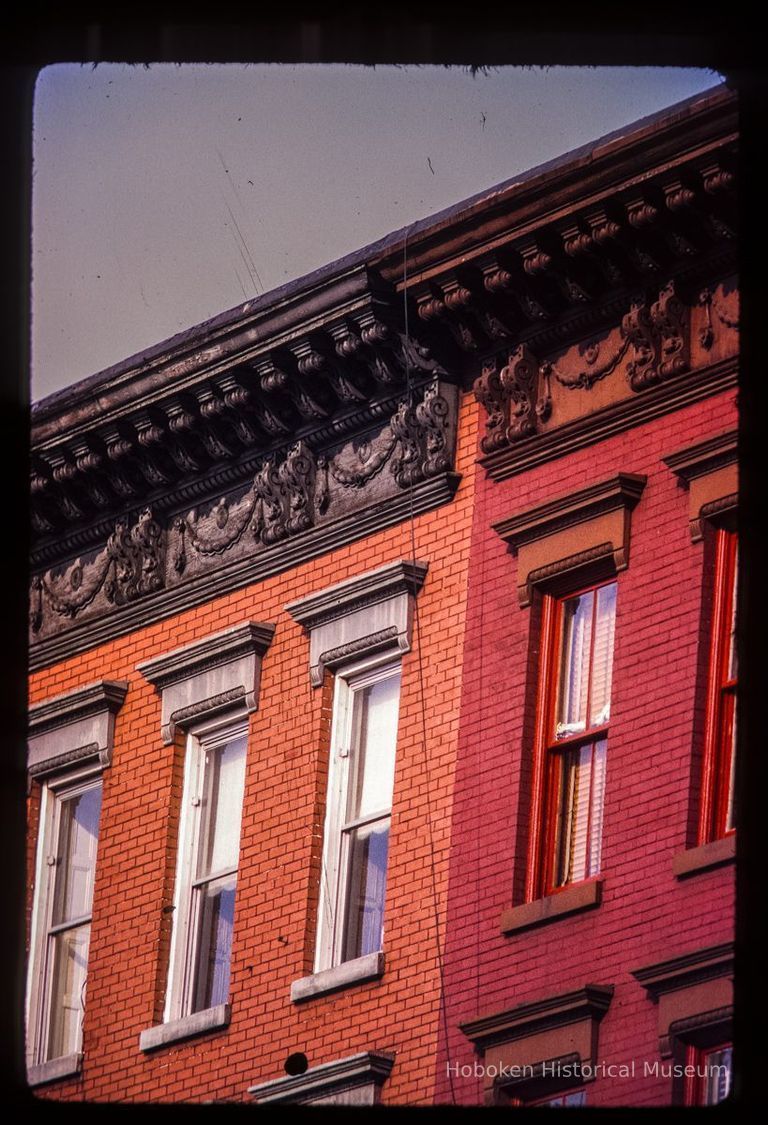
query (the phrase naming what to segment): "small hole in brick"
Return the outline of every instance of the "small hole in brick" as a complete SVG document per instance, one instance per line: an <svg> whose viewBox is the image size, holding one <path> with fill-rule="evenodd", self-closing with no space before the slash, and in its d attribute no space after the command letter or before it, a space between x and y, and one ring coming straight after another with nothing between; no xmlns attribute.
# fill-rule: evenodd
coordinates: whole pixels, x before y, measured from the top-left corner
<svg viewBox="0 0 768 1125"><path fill-rule="evenodd" d="M299 1075L305 1073L308 1067L308 1060L306 1055L301 1052L296 1052L287 1057L284 1064L284 1070L289 1075Z"/></svg>

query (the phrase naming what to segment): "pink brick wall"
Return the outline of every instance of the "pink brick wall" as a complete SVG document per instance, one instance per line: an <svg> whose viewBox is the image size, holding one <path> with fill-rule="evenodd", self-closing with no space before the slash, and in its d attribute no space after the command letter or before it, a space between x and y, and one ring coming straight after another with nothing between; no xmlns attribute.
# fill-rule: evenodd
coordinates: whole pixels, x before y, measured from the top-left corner
<svg viewBox="0 0 768 1125"><path fill-rule="evenodd" d="M593 983L615 985L614 998L600 1027L599 1058L612 1063L658 1059L657 1009L630 971L687 951L730 940L733 929L733 867L705 871L681 881L672 874L672 857L686 846L695 798L697 741L700 736L700 640L703 633L703 546L690 541L687 493L660 458L736 426L735 393L726 392L499 483L478 476L470 568L459 753L455 779L444 1000L450 1036L441 1038L436 1070L438 1100L451 1101L445 1063L473 1063L473 1047L457 1027L461 1021ZM500 932L501 909L520 902L528 835L529 780L538 636L536 608L522 610L517 603L517 560L490 527L492 522L620 472L645 473L648 483L633 514L629 568L618 575L618 598L602 853L603 901L599 908L505 937ZM669 1104L670 1080L639 1075L633 1079L599 1078L587 1088L590 1106ZM481 1100L482 1079L453 1077L456 1100L470 1105Z"/></svg>

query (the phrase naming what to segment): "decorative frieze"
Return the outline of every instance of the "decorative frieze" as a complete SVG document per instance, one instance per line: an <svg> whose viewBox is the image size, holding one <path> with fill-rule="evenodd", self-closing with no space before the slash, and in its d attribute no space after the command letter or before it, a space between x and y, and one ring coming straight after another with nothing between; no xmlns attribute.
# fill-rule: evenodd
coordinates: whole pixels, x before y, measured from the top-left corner
<svg viewBox="0 0 768 1125"><path fill-rule="evenodd" d="M315 285L310 296L251 310L248 305L235 323L192 330L199 343L188 355L184 343L127 367L114 394L99 395L102 411L78 404L72 411L41 403L33 413L32 499L33 553L39 561L57 562L78 547L95 545L127 505L181 506L198 494L215 495L218 482L231 483L265 467L261 485L265 508L275 503L273 493L286 483L272 480L267 457L284 464L283 473L304 470L286 451L307 442L314 451L367 428L392 411L398 397L407 395L412 387L447 374L415 325L404 331L402 304L371 277L363 263ZM307 520L301 506L288 515L292 531ZM267 535L282 533L277 526L265 528Z"/></svg>
<svg viewBox="0 0 768 1125"><path fill-rule="evenodd" d="M474 383L474 395L487 414L481 448L490 469L504 452L595 412L679 379L694 369L694 349L699 363L710 355L719 357L737 352L738 311L737 292L732 282L723 282L682 299L679 285L673 278L651 295L637 294L627 298L626 311L617 313L612 324L557 350L537 353L529 342L483 361L481 373Z"/></svg>
<svg viewBox="0 0 768 1125"><path fill-rule="evenodd" d="M590 155L575 180L563 165L505 185L488 200L456 209L435 227L418 224L405 241L399 234L194 328L33 407L31 464L32 570L30 625L32 667L78 649L313 556L451 499L454 489L455 387L472 383L487 416L482 462L492 477L503 477L638 421L633 399L652 412L731 384L739 318L735 269L735 110L698 108L668 128L686 141L657 163L643 133Z"/></svg>
<svg viewBox="0 0 768 1125"><path fill-rule="evenodd" d="M141 511L130 527L127 518L119 517L103 550L90 557L79 558L59 575L53 570L34 576L31 589L31 632L33 637L43 629L46 620L75 618L98 600L101 605L120 606L162 587L164 583L163 567L165 551L165 535L159 524L153 519L150 508Z"/></svg>
<svg viewBox="0 0 768 1125"><path fill-rule="evenodd" d="M72 625L93 621L154 595L162 595L245 560L275 555L273 571L281 568L279 551L286 567L294 564L294 557L283 548L289 539L305 544L306 558L334 547L334 528L343 541L374 530L370 518L358 519L356 528L348 520L371 509L385 525L387 501L397 507L397 497L450 473L454 457L456 388L431 381L391 404L389 416L376 425L339 442L317 449L307 438L262 458L248 482L203 503L166 516L148 507L130 517L120 516L102 547L90 550L61 566L49 568L33 576L30 597L30 642L47 641ZM407 514L398 508L398 519Z"/></svg>

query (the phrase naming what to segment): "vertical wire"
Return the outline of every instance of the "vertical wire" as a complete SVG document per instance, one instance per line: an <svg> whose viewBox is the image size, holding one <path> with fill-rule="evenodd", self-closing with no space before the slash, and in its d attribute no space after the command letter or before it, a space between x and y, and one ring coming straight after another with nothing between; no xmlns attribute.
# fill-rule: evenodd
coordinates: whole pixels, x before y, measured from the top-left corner
<svg viewBox="0 0 768 1125"><path fill-rule="evenodd" d="M414 597L414 626L416 638L416 653L419 678L422 737L422 750L427 787L427 818L436 950L440 988L440 1010L447 1055L449 1043L449 1032L447 1016L443 952L441 948L432 804L432 790L427 747L427 732L425 691L418 597ZM403 293L405 344L404 352L405 360L406 391L409 411L413 410L413 388L411 378L409 350L410 346L407 289L407 253L408 227L405 232L403 251ZM411 553L413 563L417 562L414 501L414 482L411 476L409 493ZM448 1069L452 1104L456 1104L452 1071Z"/></svg>
<svg viewBox="0 0 768 1125"><path fill-rule="evenodd" d="M488 526L486 506L487 502L487 493L483 487L480 501L476 503L479 509L478 514L479 531L482 535L480 555L480 568L477 587L479 594L479 634L480 638L477 682L484 684L485 625L484 620L485 600L486 552L489 546L485 530ZM482 852L479 819L475 835L476 856L475 868L475 1012L480 1012L481 972L481 944L480 939L481 929L480 860ZM475 813L479 818L479 810L486 807L482 788L484 779L490 772L483 768L481 745L481 741L479 737L475 741L475 759L473 771L476 780ZM476 1098L481 1102L483 1080L479 1073L476 1082ZM470 525L470 544L474 533L474 518ZM469 609L469 589L467 589L466 604ZM469 585L469 558L468 560L467 584ZM465 622L465 645L468 625ZM478 476L475 480L475 491L478 486ZM470 545L470 558L472 553Z"/></svg>

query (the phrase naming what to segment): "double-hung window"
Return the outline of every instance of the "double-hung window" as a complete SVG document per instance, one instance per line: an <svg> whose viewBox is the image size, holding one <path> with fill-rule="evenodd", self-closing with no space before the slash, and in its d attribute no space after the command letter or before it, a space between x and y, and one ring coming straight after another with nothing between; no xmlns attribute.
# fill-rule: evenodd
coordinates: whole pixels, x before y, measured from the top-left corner
<svg viewBox="0 0 768 1125"><path fill-rule="evenodd" d="M165 1017L167 1023L227 1003L229 996L230 966L247 744L247 727L245 721L197 729L188 734L177 868L169 984Z"/></svg>
<svg viewBox="0 0 768 1125"><path fill-rule="evenodd" d="M736 727L737 654L736 649L737 553L737 537L735 532L719 529L716 535L716 554L707 702L707 714L701 811L699 831L700 842L719 839L736 828L736 816L734 793Z"/></svg>
<svg viewBox="0 0 768 1125"><path fill-rule="evenodd" d="M543 658L539 694L538 742L542 794L540 823L535 826L533 897L547 894L569 884L587 880L600 872L602 831L617 586L614 582L592 587L564 598L545 597L543 611Z"/></svg>
<svg viewBox="0 0 768 1125"><path fill-rule="evenodd" d="M161 694L160 726L164 744L184 755L183 785L179 807L173 899L163 906L171 918L168 974L161 1020L139 1033L140 1050L151 1051L177 1040L228 1026L230 1015L230 985L234 916L247 752L249 716L257 710L262 659L274 635L273 625L248 620L139 664L139 671ZM161 928L164 949L167 920ZM161 1014L154 1008L154 1022Z"/></svg>
<svg viewBox="0 0 768 1125"><path fill-rule="evenodd" d="M102 792L101 778L86 773L78 780L73 777L48 781L42 788L41 823L37 859L36 896L31 957L28 1023L30 1065L34 1067L59 1059L74 1058L82 1049L82 1024L84 1016L94 879Z"/></svg>
<svg viewBox="0 0 768 1125"><path fill-rule="evenodd" d="M400 662L350 670L336 676L320 900L320 918L315 970L322 970L382 950L387 865L400 693Z"/></svg>

